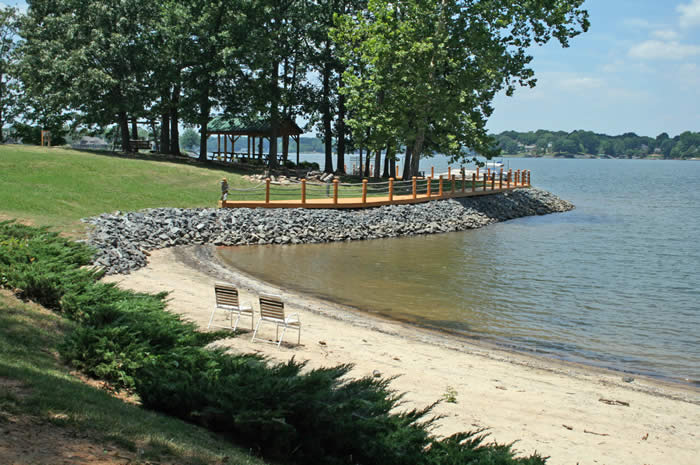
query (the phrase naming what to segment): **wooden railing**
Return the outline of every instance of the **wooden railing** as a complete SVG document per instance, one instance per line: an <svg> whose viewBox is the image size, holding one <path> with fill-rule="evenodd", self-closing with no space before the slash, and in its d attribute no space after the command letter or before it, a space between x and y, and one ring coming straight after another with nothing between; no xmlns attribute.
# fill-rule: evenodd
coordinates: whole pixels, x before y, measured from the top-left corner
<svg viewBox="0 0 700 465"><path fill-rule="evenodd" d="M233 208L360 208L384 205L417 203L452 198L494 194L531 185L531 174L529 170L520 170L496 173L489 171L482 173L472 172L470 180L463 170L459 177L448 170L448 175L438 175L437 179L430 176L424 178L414 177L410 180L397 180L391 177L388 181L371 183L366 178L360 183L341 183L336 179L331 183L310 183L303 179L299 182L276 183L269 178L259 185L249 189L231 189L227 200L220 202L220 207Z"/></svg>

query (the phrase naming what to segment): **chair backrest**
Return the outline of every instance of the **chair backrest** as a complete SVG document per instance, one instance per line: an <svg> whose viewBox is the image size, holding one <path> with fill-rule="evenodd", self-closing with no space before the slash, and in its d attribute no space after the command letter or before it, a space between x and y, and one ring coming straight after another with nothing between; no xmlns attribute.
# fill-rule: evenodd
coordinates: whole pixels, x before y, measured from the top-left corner
<svg viewBox="0 0 700 465"><path fill-rule="evenodd" d="M261 317L266 318L271 318L276 319L283 320L285 319L284 308L284 304L279 296L270 295L266 295L262 294L259 298Z"/></svg>
<svg viewBox="0 0 700 465"><path fill-rule="evenodd" d="M239 307L238 289L230 285L223 283L215 283L215 287L216 305L219 306L223 305L228 306Z"/></svg>

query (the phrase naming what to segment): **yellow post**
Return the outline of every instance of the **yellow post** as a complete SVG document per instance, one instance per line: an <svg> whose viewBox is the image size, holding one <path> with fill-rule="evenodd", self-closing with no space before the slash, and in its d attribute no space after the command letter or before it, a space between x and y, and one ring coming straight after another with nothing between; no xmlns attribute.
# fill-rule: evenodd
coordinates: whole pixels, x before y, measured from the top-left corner
<svg viewBox="0 0 700 465"><path fill-rule="evenodd" d="M483 176L483 190L486 191L487 189L487 173L484 173Z"/></svg>
<svg viewBox="0 0 700 465"><path fill-rule="evenodd" d="M306 203L306 179L302 179L301 182L301 203L304 204Z"/></svg>
<svg viewBox="0 0 700 465"><path fill-rule="evenodd" d="M430 198L431 196L431 184L432 178L430 177L428 177L427 182L427 197Z"/></svg>
<svg viewBox="0 0 700 465"><path fill-rule="evenodd" d="M417 195L417 180L416 176L413 176L412 179L412 198L415 199L416 199Z"/></svg>
<svg viewBox="0 0 700 465"><path fill-rule="evenodd" d="M394 178L389 178L389 185L388 190L389 202L393 202L393 188Z"/></svg>
<svg viewBox="0 0 700 465"><path fill-rule="evenodd" d="M476 174L474 172L472 175L472 192L475 192Z"/></svg>
<svg viewBox="0 0 700 465"><path fill-rule="evenodd" d="M271 182L270 178L266 178L266 193L265 202L267 205L270 201L270 182Z"/></svg>
<svg viewBox="0 0 700 465"><path fill-rule="evenodd" d="M338 179L334 179L333 182L333 204L337 204L338 202L338 193L339 181Z"/></svg>
<svg viewBox="0 0 700 465"><path fill-rule="evenodd" d="M367 185L368 181L367 179L363 179L362 184L362 202L363 204L366 203L367 191Z"/></svg>
<svg viewBox="0 0 700 465"><path fill-rule="evenodd" d="M443 177L441 174L439 177L439 191L438 196L441 197L443 196Z"/></svg>

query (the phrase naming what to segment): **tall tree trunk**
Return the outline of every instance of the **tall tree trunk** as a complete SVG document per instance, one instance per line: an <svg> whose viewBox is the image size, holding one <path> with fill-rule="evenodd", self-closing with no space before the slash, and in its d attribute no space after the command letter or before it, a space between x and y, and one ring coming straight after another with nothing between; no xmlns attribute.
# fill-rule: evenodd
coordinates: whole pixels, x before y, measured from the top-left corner
<svg viewBox="0 0 700 465"><path fill-rule="evenodd" d="M375 157L374 172L373 176L376 178L380 178L381 172L381 156L382 152L381 149L377 149L376 152Z"/></svg>
<svg viewBox="0 0 700 465"><path fill-rule="evenodd" d="M277 139L279 135L280 122L279 105L279 88L278 84L279 64L277 61L273 61L271 69L272 86L271 93L271 121L270 119L271 131L269 145L269 152L268 165L269 169L274 169L278 166L277 153Z"/></svg>
<svg viewBox="0 0 700 465"><path fill-rule="evenodd" d="M131 126L131 132L132 132L131 136L133 140L138 140L138 133L137 118L133 116Z"/></svg>
<svg viewBox="0 0 700 465"><path fill-rule="evenodd" d="M132 151L131 147L129 143L130 138L129 123L127 113L124 111L120 111L118 115L120 129L122 142L122 150L128 153Z"/></svg>
<svg viewBox="0 0 700 465"><path fill-rule="evenodd" d="M387 146L385 155L384 160L382 176L384 178L388 178L389 176L390 151L390 146Z"/></svg>
<svg viewBox="0 0 700 465"><path fill-rule="evenodd" d="M370 176L370 168L371 152L368 147L366 151L364 177L369 178Z"/></svg>
<svg viewBox="0 0 700 465"><path fill-rule="evenodd" d="M363 150L361 146L359 149L359 155L358 159L359 163L359 170L360 176L362 176L364 172L363 171Z"/></svg>
<svg viewBox="0 0 700 465"><path fill-rule="evenodd" d="M323 71L323 76L322 80L323 84L322 97L322 113L325 153L325 161L324 172L329 173L333 173L332 146L331 119L330 96L330 83L331 65L327 59ZM326 51L328 54L329 48L329 44L326 40Z"/></svg>
<svg viewBox="0 0 700 465"><path fill-rule="evenodd" d="M411 169L412 158L411 154L411 148L409 144L407 144L405 154L404 164L402 174L402 179L407 180L414 176Z"/></svg>
<svg viewBox="0 0 700 465"><path fill-rule="evenodd" d="M344 86L342 75L343 70L342 69L338 71L340 74L338 86L339 93L338 98L338 118L336 124L337 155L337 170L341 173L345 173L345 116L346 112L345 101L345 96L340 91Z"/></svg>
<svg viewBox="0 0 700 465"><path fill-rule="evenodd" d="M418 172L419 163L425 139L425 127L420 127L417 132L412 151L412 165L414 168L413 172L416 173Z"/></svg>
<svg viewBox="0 0 700 465"><path fill-rule="evenodd" d="M175 84L171 99L170 112L170 149L169 153L176 155L180 155L179 130L179 112L180 90L181 88L179 82Z"/></svg>
<svg viewBox="0 0 700 465"><path fill-rule="evenodd" d="M200 146L199 161L203 162L207 162L208 125L210 113L211 105L209 98L210 89L209 85L210 85L208 78L204 82L204 89L202 89L202 94L200 98L200 113L199 117L200 129Z"/></svg>
<svg viewBox="0 0 700 465"><path fill-rule="evenodd" d="M160 143L161 153L170 153L170 118L168 113L163 113L161 116L161 132L160 136L161 141Z"/></svg>

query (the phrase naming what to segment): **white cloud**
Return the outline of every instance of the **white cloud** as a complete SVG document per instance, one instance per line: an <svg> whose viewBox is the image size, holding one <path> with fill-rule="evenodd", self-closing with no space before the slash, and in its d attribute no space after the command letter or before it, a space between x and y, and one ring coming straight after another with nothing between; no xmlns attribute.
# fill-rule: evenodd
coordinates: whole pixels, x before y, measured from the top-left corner
<svg viewBox="0 0 700 465"><path fill-rule="evenodd" d="M679 34L675 31L670 29L660 29L652 32L653 36L659 39L667 41L676 40L679 38Z"/></svg>
<svg viewBox="0 0 700 465"><path fill-rule="evenodd" d="M584 90L597 89L602 87L605 85L605 81L601 78L580 76L573 76L575 77L564 78L559 80L557 84L561 88L567 90Z"/></svg>
<svg viewBox="0 0 700 465"><path fill-rule="evenodd" d="M628 53L630 57L651 60L657 59L676 60L680 60L695 56L700 54L700 46L683 44L677 41L647 40L631 48Z"/></svg>
<svg viewBox="0 0 700 465"><path fill-rule="evenodd" d="M622 21L624 25L630 28L639 29L647 29L655 27L651 22L646 19L640 18L626 18Z"/></svg>
<svg viewBox="0 0 700 465"><path fill-rule="evenodd" d="M680 23L682 27L686 28L698 25L700 25L700 0L691 0L691 3L687 4L683 4L679 5L676 9L680 14Z"/></svg>

